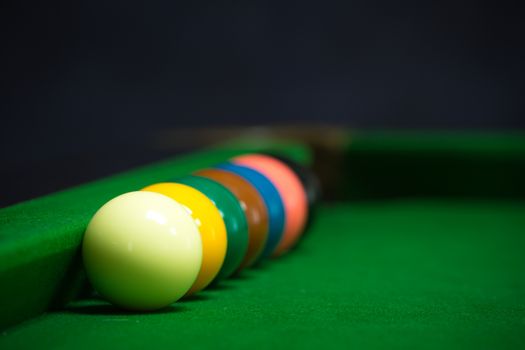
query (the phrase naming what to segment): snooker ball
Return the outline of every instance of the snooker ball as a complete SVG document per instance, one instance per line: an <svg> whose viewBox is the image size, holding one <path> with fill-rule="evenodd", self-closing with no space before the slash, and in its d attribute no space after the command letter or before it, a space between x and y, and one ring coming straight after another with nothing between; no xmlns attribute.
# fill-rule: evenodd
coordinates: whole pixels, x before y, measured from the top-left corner
<svg viewBox="0 0 525 350"><path fill-rule="evenodd" d="M217 182L203 177L195 176L187 176L182 178L177 179L176 182L191 186L205 194L216 206L220 212L226 227L228 244L225 259L221 269L216 277L215 281L229 277L238 269L247 251L249 235L248 230L248 224L242 208L238 200L228 189Z"/></svg>
<svg viewBox="0 0 525 350"><path fill-rule="evenodd" d="M248 154L233 158L231 162L255 169L263 174L274 184L282 198L286 215L284 235L276 249L273 255L278 256L290 250L300 237L303 232L308 216L308 202L306 192L297 176L287 165L272 157L261 154Z"/></svg>
<svg viewBox="0 0 525 350"><path fill-rule="evenodd" d="M167 182L154 184L142 189L142 191L157 192L173 199L185 207L194 219L200 233L202 242L202 262L197 278L186 295L191 295L203 289L211 283L220 271L226 255L227 247L227 236L225 224L221 216L220 212L215 205L206 195L194 188L183 184Z"/></svg>
<svg viewBox="0 0 525 350"><path fill-rule="evenodd" d="M204 169L195 173L195 175L207 178L217 182L225 187L236 196L245 214L247 220L249 233L248 248L238 271L254 264L262 253L266 243L268 235L268 215L266 207L262 198L258 192L248 181L237 175L227 171L219 169Z"/></svg>
<svg viewBox="0 0 525 350"><path fill-rule="evenodd" d="M308 201L309 208L312 209L320 200L322 194L321 187L319 180L311 169L297 162L290 158L276 153L269 152L265 154L274 158L284 163L297 175L301 182L306 192Z"/></svg>
<svg viewBox="0 0 525 350"><path fill-rule="evenodd" d="M83 261L88 277L96 291L113 304L126 309L143 311L159 309L169 305L185 295L196 279L202 262L202 243L198 229L193 219L183 206L171 199L158 193L137 191L123 194L109 201L97 211L87 226L82 245Z"/></svg>
<svg viewBox="0 0 525 350"><path fill-rule="evenodd" d="M273 253L280 242L284 232L285 216L284 206L281 198L277 190L270 180L266 178L263 174L253 169L231 163L223 163L216 166L219 169L229 171L242 177L252 184L259 192L265 203L268 211L269 223L268 238L262 254L259 258L259 261L269 256Z"/></svg>
<svg viewBox="0 0 525 350"><path fill-rule="evenodd" d="M308 203L308 216L304 231L306 235L309 231L308 229L312 222L316 212L316 208L322 196L322 190L320 182L315 173L309 168L295 161L290 158L276 153L269 152L267 153L263 153L279 160L288 166L299 178L306 192Z"/></svg>

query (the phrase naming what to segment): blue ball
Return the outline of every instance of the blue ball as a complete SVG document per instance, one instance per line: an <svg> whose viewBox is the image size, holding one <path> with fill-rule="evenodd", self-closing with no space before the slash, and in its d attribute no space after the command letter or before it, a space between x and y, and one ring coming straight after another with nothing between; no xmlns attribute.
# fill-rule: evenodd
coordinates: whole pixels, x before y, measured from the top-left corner
<svg viewBox="0 0 525 350"><path fill-rule="evenodd" d="M285 211L283 202L276 188L268 178L256 170L240 165L229 163L222 163L217 166L218 169L229 171L242 177L255 187L261 195L268 210L269 224L269 229L268 238L262 254L259 259L270 256L274 251L280 242L283 235L285 223Z"/></svg>

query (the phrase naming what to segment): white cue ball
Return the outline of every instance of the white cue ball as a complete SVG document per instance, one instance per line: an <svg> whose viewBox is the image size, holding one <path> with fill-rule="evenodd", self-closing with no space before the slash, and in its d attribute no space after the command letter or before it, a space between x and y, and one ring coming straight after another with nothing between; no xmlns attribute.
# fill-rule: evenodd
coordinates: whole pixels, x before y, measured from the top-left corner
<svg viewBox="0 0 525 350"><path fill-rule="evenodd" d="M89 278L95 289L104 297L112 303L123 308L134 310L153 310L165 307L182 297L190 288L196 279L202 263L202 243L198 228L187 209L171 198L152 192L138 191L124 194L112 199L99 209L91 220L86 230L82 248L84 264Z"/></svg>

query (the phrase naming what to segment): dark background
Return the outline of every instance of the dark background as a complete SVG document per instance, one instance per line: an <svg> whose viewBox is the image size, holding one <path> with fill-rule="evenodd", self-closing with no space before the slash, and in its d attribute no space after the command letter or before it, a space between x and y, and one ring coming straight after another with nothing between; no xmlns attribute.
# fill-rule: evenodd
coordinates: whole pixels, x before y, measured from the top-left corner
<svg viewBox="0 0 525 350"><path fill-rule="evenodd" d="M524 74L525 51L523 46L524 22L518 6L500 2L473 2L323 1L203 1L171 2L106 0L65 2L1 2L0 29L2 34L1 77L2 86L0 139L3 185L0 206L105 175L163 157L164 153L148 146L155 131L190 126L204 127L304 122L329 122L360 128L479 129L525 129Z"/></svg>

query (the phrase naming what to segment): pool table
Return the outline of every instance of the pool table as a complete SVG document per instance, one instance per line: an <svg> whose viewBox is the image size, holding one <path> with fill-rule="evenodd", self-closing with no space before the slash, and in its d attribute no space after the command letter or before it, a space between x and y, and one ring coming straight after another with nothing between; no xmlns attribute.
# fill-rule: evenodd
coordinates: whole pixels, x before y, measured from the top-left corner
<svg viewBox="0 0 525 350"><path fill-rule="evenodd" d="M335 135L318 135L314 138L264 139L242 138L12 206L0 210L0 349L67 348L81 349L114 348L245 348L264 349L287 348L419 348L525 349L525 135L519 133L360 131L345 131ZM87 284L78 250L85 226L98 207L116 195L213 165L232 156L253 151L279 152L313 168L321 180L324 196L314 211L306 233L295 249L283 257L265 262L187 299L155 313L135 313L119 310L97 297Z"/></svg>

